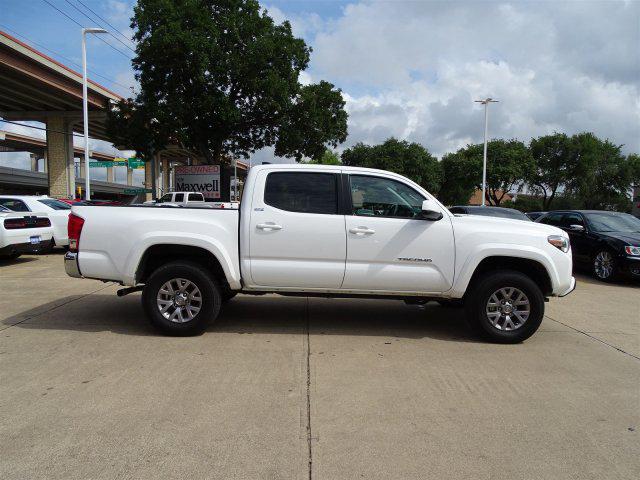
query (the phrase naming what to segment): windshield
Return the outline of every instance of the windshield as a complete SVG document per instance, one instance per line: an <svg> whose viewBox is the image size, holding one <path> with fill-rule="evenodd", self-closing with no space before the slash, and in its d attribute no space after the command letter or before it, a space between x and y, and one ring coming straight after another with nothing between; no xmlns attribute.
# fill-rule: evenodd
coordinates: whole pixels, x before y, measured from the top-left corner
<svg viewBox="0 0 640 480"><path fill-rule="evenodd" d="M170 202L171 202L172 198L172 194L170 192L169 194L165 194L164 196L157 200L157 203Z"/></svg>
<svg viewBox="0 0 640 480"><path fill-rule="evenodd" d="M38 201L43 204L55 210L70 210L71 206L69 204L53 199L39 199Z"/></svg>
<svg viewBox="0 0 640 480"><path fill-rule="evenodd" d="M594 231L603 233L608 232L640 233L640 220L632 215L623 213L611 213L604 212L600 213L588 213L586 216L591 226Z"/></svg>

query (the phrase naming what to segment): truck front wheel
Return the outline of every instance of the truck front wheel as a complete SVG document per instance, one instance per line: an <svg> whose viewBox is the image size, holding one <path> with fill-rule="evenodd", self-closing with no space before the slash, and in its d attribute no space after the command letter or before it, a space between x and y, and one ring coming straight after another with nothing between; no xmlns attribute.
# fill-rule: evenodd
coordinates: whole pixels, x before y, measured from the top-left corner
<svg viewBox="0 0 640 480"><path fill-rule="evenodd" d="M142 295L143 307L152 325L165 334L173 336L188 336L197 335L203 332L209 323L216 319L219 313L222 301L220 291L209 273L193 262L171 262L160 267L151 274L146 283Z"/></svg>
<svg viewBox="0 0 640 480"><path fill-rule="evenodd" d="M467 311L467 318L473 331L490 341L498 343L518 343L525 340L535 333L542 321L544 314L544 297L538 285L527 276L519 272L506 270L488 273L475 282L465 304Z"/></svg>

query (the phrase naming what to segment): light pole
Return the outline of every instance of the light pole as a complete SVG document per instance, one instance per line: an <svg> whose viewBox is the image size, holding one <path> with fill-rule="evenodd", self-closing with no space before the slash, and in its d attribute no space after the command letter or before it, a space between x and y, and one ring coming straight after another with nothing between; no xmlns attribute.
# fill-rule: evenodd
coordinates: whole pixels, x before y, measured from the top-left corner
<svg viewBox="0 0 640 480"><path fill-rule="evenodd" d="M486 183L487 161L487 146L488 124L488 107L489 103L497 103L498 101L489 97L483 100L476 100L475 103L480 103L484 105L485 113L484 140L483 167L482 192L482 206L485 206L486 190Z"/></svg>
<svg viewBox="0 0 640 480"><path fill-rule="evenodd" d="M83 111L84 133L85 149L84 153L85 169L85 196L86 200L90 200L90 170L89 151L88 118L87 82L86 42L86 33L92 33L96 34L109 32L101 28L82 28L82 55L83 77Z"/></svg>

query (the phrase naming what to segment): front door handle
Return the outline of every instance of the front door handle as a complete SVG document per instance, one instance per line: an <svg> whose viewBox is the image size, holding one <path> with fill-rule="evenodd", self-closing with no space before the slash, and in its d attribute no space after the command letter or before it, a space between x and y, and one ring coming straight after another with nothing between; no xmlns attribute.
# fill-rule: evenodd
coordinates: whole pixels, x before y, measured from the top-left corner
<svg viewBox="0 0 640 480"><path fill-rule="evenodd" d="M374 234L375 230L367 228L369 227L360 226L361 227L357 227L349 229L349 232L358 235L367 235Z"/></svg>
<svg viewBox="0 0 640 480"><path fill-rule="evenodd" d="M283 227L280 225L278 225L273 222L267 222L265 223L257 224L256 227L257 228L261 230L270 230L274 231L278 230L282 230Z"/></svg>

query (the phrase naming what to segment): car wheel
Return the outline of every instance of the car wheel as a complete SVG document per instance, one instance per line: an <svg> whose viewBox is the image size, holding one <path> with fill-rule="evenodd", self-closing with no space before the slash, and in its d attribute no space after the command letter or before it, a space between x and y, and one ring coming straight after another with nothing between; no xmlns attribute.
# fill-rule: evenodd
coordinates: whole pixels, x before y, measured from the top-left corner
<svg viewBox="0 0 640 480"><path fill-rule="evenodd" d="M605 249L600 251L593 257L592 268L593 275L598 279L604 281L611 281L616 278L617 268L616 259L611 251Z"/></svg>
<svg viewBox="0 0 640 480"><path fill-rule="evenodd" d="M465 303L467 311L467 319L473 331L489 341L500 343L518 343L524 341L536 332L542 321L544 314L544 296L538 285L527 276L519 272L506 270L487 274L478 280L473 287Z"/></svg>
<svg viewBox="0 0 640 480"><path fill-rule="evenodd" d="M148 279L142 292L142 302L148 318L152 325L165 334L173 336L189 336L201 334L209 324L216 319L219 313L222 301L220 290L209 272L194 263L188 262L172 262L158 268Z"/></svg>

